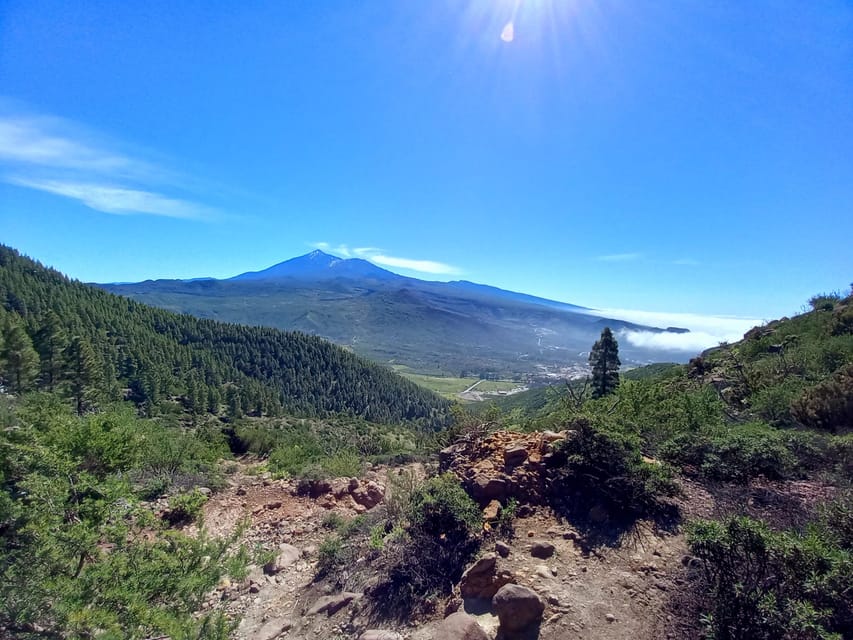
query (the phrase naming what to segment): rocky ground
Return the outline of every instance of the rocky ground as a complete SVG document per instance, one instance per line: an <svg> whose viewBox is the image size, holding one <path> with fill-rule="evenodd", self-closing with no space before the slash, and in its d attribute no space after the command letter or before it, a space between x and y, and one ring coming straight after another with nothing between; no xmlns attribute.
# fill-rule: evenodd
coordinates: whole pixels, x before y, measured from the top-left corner
<svg viewBox="0 0 853 640"><path fill-rule="evenodd" d="M389 474L399 470L373 469L362 479L340 479L315 486L302 496L294 482L234 473L225 489L213 495L204 509L204 525L214 536L228 533L245 521L244 541L251 548L273 551L276 559L263 566L253 566L248 577L240 583L223 582L205 603L205 609L220 608L243 619L235 636L242 640L306 639L413 640L483 640L600 638L642 640L696 637L695 614L682 604L690 582L698 573L688 554L683 534L676 529L667 532L645 521L609 545L595 545L538 500L541 484L535 475L549 444L567 434L509 434L502 432L443 452L442 465L457 472L484 508L486 522L494 504L516 496L524 497L511 539L501 539L488 530L479 558L472 563L451 598L436 603L433 611L414 619L393 622L395 612L388 611L384 622L360 591L338 591L330 581L315 580L319 545L330 532L325 526L332 511L348 518L383 506ZM772 496L783 493L805 503L814 498L815 487L750 487L741 496L720 495L688 482L681 508L687 517L719 515L739 504L756 510L793 507L776 504ZM354 564L369 562L361 557Z"/></svg>

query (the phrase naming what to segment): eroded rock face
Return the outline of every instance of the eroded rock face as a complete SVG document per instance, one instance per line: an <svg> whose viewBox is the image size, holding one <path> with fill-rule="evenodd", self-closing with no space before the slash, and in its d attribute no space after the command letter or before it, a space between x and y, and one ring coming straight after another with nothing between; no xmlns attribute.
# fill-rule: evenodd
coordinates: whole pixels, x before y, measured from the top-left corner
<svg viewBox="0 0 853 640"><path fill-rule="evenodd" d="M488 636L473 616L463 612L458 612L450 615L440 624L435 634L435 640L489 640Z"/></svg>
<svg viewBox="0 0 853 640"><path fill-rule="evenodd" d="M499 619L501 629L506 631L515 632L527 629L541 622L544 610L545 604L538 594L529 588L514 584L507 584L500 588L492 600L493 608Z"/></svg>
<svg viewBox="0 0 853 640"><path fill-rule="evenodd" d="M511 497L523 503L542 504L546 502L545 490L546 472L552 453L552 447L568 437L568 432L519 433L504 431L496 431L483 438L463 438L440 452L440 467L442 472L451 471L458 477L470 495L484 507L494 500L505 504Z"/></svg>

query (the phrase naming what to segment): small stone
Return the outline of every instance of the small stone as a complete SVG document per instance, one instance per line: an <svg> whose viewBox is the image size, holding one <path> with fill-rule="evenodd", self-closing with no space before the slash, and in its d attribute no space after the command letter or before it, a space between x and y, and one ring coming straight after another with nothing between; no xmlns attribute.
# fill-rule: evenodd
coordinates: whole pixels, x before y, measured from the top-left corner
<svg viewBox="0 0 853 640"><path fill-rule="evenodd" d="M616 621L617 619L615 615L611 613L605 614L605 618L608 623L612 623Z"/></svg>
<svg viewBox="0 0 853 640"><path fill-rule="evenodd" d="M506 543L502 541L496 541L495 546L495 552L503 558L507 558L509 555L511 550L510 546Z"/></svg>
<svg viewBox="0 0 853 640"><path fill-rule="evenodd" d="M501 508L501 503L497 500L491 500L488 505L484 508L483 513L483 519L487 521L492 521L498 519L498 514Z"/></svg>
<svg viewBox="0 0 853 640"><path fill-rule="evenodd" d="M530 554L534 557L542 559L547 559L554 555L556 548L552 543L540 540L533 543L530 550Z"/></svg>

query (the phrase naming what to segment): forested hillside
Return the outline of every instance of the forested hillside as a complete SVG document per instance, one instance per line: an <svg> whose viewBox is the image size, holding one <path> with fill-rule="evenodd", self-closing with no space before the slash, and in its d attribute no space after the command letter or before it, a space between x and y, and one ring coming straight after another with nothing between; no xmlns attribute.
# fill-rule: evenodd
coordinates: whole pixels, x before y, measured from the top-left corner
<svg viewBox="0 0 853 640"><path fill-rule="evenodd" d="M0 245L0 380L6 389L15 393L38 389L59 392L71 398L79 414L104 402L129 398L152 416L171 402L192 413L226 414L231 417L288 413L311 416L338 413L355 415L374 422L409 422L436 429L448 423L449 403L387 370L323 340L299 333L221 323L163 311L86 286L23 256L10 248Z"/></svg>

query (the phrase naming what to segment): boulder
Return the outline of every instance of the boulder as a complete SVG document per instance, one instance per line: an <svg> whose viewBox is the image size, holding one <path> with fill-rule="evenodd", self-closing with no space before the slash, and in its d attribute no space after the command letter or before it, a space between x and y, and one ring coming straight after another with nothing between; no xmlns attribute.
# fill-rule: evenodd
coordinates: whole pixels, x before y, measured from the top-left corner
<svg viewBox="0 0 853 640"><path fill-rule="evenodd" d="M544 603L537 593L530 589L516 584L507 584L500 588L492 600L493 608L499 619L501 630L510 632L521 631L540 623L545 607Z"/></svg>
<svg viewBox="0 0 853 640"><path fill-rule="evenodd" d="M435 633L434 640L489 640L487 635L474 617L464 612L458 612L450 615L442 621Z"/></svg>
<svg viewBox="0 0 853 640"><path fill-rule="evenodd" d="M315 615L325 612L328 616L332 616L338 611L350 604L354 600L361 597L362 593L342 592L341 593L319 598L311 608L307 611L306 615Z"/></svg>
<svg viewBox="0 0 853 640"><path fill-rule="evenodd" d="M487 553L464 572L460 582L460 593L463 598L475 598L490 599L504 585L515 581L515 576L507 570L498 570L497 563L497 557L495 553Z"/></svg>

